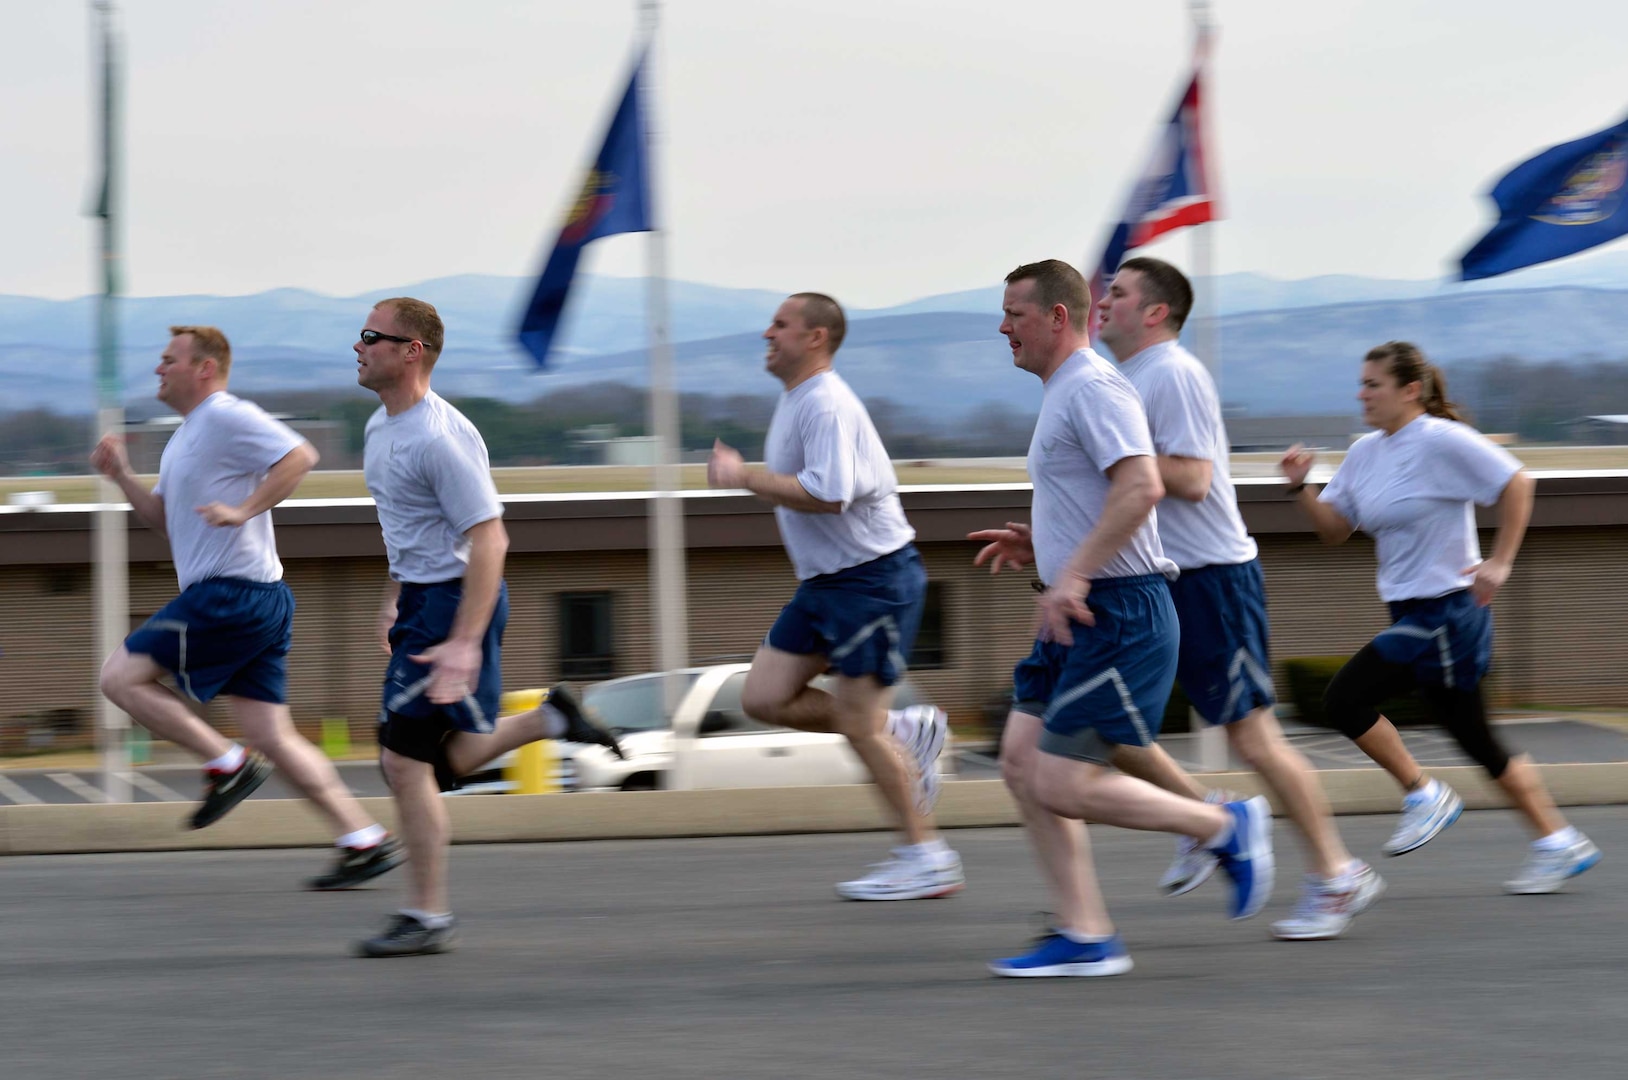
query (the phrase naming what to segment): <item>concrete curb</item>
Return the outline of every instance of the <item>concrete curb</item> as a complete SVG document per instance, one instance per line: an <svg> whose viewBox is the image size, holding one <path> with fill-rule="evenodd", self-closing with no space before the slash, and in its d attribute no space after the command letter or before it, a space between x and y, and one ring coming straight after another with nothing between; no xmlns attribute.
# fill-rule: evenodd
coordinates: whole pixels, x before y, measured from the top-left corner
<svg viewBox="0 0 1628 1080"><path fill-rule="evenodd" d="M470 796L447 800L456 843L496 843L870 831L888 828L875 795L867 785L698 791ZM33 805L0 807L0 853L14 855L327 846L331 842L319 816L301 800L250 800L220 823L200 832L182 828L185 807L177 803ZM1628 804L1628 762L1539 765L1547 787L1561 806ZM944 829L1018 825L1016 807L1000 780L946 782L936 817ZM1396 784L1376 768L1318 772L1336 814L1396 813L1400 803ZM1429 770L1458 789L1468 810L1507 807L1501 791L1478 768L1465 766ZM1262 792L1259 778L1252 773L1206 773L1210 784L1249 795ZM380 821L393 828L394 811L389 799L372 798L362 802Z"/></svg>

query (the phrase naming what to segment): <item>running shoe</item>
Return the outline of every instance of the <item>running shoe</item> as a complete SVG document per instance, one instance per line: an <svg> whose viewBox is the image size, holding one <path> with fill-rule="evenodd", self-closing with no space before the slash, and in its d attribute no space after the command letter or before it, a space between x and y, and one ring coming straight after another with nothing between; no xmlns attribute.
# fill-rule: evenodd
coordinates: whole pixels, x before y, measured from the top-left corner
<svg viewBox="0 0 1628 1080"><path fill-rule="evenodd" d="M613 752L617 758L625 760L625 755L615 735L589 716L583 708L570 684L560 683L549 689L543 701L557 710L566 721L566 730L560 737L561 741L605 746Z"/></svg>
<svg viewBox="0 0 1628 1080"><path fill-rule="evenodd" d="M938 770L938 760L945 745L948 733L948 716L943 710L931 705L915 705L902 710L895 731L895 737L912 756L916 765L916 810L925 817L933 812L941 792L942 780Z"/></svg>
<svg viewBox="0 0 1628 1080"><path fill-rule="evenodd" d="M259 755L249 751L236 771L230 772L205 771L206 790L202 802L189 820L189 828L201 829L216 822L251 794L271 775L272 765Z"/></svg>
<svg viewBox="0 0 1628 1080"><path fill-rule="evenodd" d="M339 891L353 888L393 869L404 861L404 853L399 842L392 837L387 836L379 843L367 848L339 847L333 867L327 872L308 880L307 888L312 891Z"/></svg>
<svg viewBox="0 0 1628 1080"><path fill-rule="evenodd" d="M1105 941L1082 943L1074 942L1055 930L1041 936L1028 954L996 960L988 964L991 973L1003 977L1082 977L1119 975L1131 971L1133 963L1121 938L1116 934Z"/></svg>
<svg viewBox="0 0 1628 1080"><path fill-rule="evenodd" d="M1235 889L1228 913L1232 919L1246 919L1258 913L1270 897L1273 887L1275 868L1272 841L1272 819L1270 805L1264 797L1257 796L1245 801L1228 802L1222 806L1233 817L1233 827L1226 841L1212 850L1217 855L1220 867L1232 881Z"/></svg>
<svg viewBox="0 0 1628 1080"><path fill-rule="evenodd" d="M1452 788L1433 777L1424 785L1404 796L1402 817L1395 831L1382 847L1383 854L1395 857L1412 851L1427 843L1458 819L1462 811L1462 799Z"/></svg>
<svg viewBox="0 0 1628 1080"><path fill-rule="evenodd" d="M1531 847L1526 861L1515 878L1505 883L1506 891L1513 894L1542 894L1556 892L1568 880L1590 869L1601 860L1601 851L1586 837L1580 834L1573 843L1558 849L1540 848L1535 842Z"/></svg>
<svg viewBox="0 0 1628 1080"><path fill-rule="evenodd" d="M1186 836L1178 836L1175 841L1176 847L1175 857L1157 885L1166 896L1179 896L1194 890L1206 882L1218 867L1218 858L1198 841ZM1205 796L1205 803L1221 805L1231 800L1229 794L1212 788Z"/></svg>
<svg viewBox="0 0 1628 1080"><path fill-rule="evenodd" d="M416 917L398 912L383 932L372 938L356 943L356 955L363 957L385 957L431 954L449 951L454 945L457 937L455 921L444 926L432 928L425 925Z"/></svg>
<svg viewBox="0 0 1628 1080"><path fill-rule="evenodd" d="M964 874L959 856L951 850L938 858L925 857L911 853L906 849L896 847L888 860L873 865L869 873L858 879L839 883L836 887L838 895L848 900L869 901L910 900L945 897L960 891L964 886Z"/></svg>
<svg viewBox="0 0 1628 1080"><path fill-rule="evenodd" d="M1313 875L1307 876L1299 902L1288 917L1272 924L1272 935L1281 940L1326 940L1340 937L1352 920L1368 908L1384 892L1384 880L1366 863L1359 863L1360 869L1332 880Z"/></svg>

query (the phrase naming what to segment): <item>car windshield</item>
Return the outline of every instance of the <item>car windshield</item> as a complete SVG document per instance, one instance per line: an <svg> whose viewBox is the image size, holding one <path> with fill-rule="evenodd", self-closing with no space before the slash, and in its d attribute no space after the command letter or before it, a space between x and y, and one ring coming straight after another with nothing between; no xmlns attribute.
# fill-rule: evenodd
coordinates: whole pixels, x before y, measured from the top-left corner
<svg viewBox="0 0 1628 1080"><path fill-rule="evenodd" d="M601 722L617 734L665 729L668 725L662 706L663 676L654 674L601 683L586 689L583 696L584 704L593 711ZM681 693L687 693L698 676L694 672L681 675Z"/></svg>

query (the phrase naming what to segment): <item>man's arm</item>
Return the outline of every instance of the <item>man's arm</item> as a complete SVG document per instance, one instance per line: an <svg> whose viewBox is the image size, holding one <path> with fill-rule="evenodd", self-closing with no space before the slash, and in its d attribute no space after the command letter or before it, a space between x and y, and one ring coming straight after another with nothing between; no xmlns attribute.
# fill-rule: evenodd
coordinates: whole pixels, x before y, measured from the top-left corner
<svg viewBox="0 0 1628 1080"><path fill-rule="evenodd" d="M808 493L794 475L772 473L765 468L749 468L739 453L720 441L716 441L708 466L709 487L726 489L745 489L774 504L803 512L836 514L842 511L842 503L817 499Z"/></svg>
<svg viewBox="0 0 1628 1080"><path fill-rule="evenodd" d="M103 475L114 482L130 502L135 513L150 529L167 538L164 498L146 488L131 470L122 437L111 433L103 436L91 454L92 465Z"/></svg>
<svg viewBox="0 0 1628 1080"><path fill-rule="evenodd" d="M1071 620L1090 627L1096 621L1085 603L1092 580L1109 560L1128 544L1165 493L1154 458L1140 455L1122 459L1105 471L1111 485L1097 524L1072 555L1058 577L1040 597L1040 636L1065 644L1072 644Z"/></svg>
<svg viewBox="0 0 1628 1080"><path fill-rule="evenodd" d="M270 468L265 478L242 504L234 507L218 502L196 507L197 512L210 524L217 526L239 526L279 504L291 495L319 460L319 454L309 441L305 441L293 449Z"/></svg>
<svg viewBox="0 0 1628 1080"><path fill-rule="evenodd" d="M1209 494L1213 476L1213 462L1206 458L1195 458L1160 454L1157 458L1158 473L1167 494L1192 502L1202 502Z"/></svg>
<svg viewBox="0 0 1628 1080"><path fill-rule="evenodd" d="M465 533L471 544L469 559L462 581L460 601L448 639L410 659L432 666L432 680L427 696L437 705L460 701L473 690L481 667L483 640L497 603L508 545L506 530L500 518L491 518L472 527Z"/></svg>

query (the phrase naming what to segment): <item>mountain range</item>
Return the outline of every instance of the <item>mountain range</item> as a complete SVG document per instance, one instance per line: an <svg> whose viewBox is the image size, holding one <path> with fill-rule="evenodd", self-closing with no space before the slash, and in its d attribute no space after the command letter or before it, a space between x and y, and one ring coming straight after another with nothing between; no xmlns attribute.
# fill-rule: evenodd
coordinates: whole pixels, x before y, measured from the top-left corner
<svg viewBox="0 0 1628 1080"><path fill-rule="evenodd" d="M1386 339L1410 339L1451 368L1507 357L1570 364L1628 359L1628 252L1607 252L1469 285L1331 275L1287 282L1252 273L1227 274L1199 284L1200 294L1218 297L1223 397L1248 413L1349 413L1357 360L1367 348ZM239 392L355 389L351 342L370 304L390 295L416 295L435 303L449 327L447 353L435 376L441 393L524 401L561 386L607 381L643 384L647 367L643 279L589 276L580 283L548 372L539 374L513 343L512 328L532 285L529 279L466 274L340 298L289 288L236 297L192 296L127 298L120 301L121 369L130 401L149 401L152 368L174 322L218 324L234 341L233 387ZM994 285L873 310L854 310L837 367L864 397L886 397L951 419L994 401L1030 411L1038 401L1038 383L1011 370L1008 350L997 334L1001 289ZM94 298L62 300L0 295L0 408L86 413L94 404ZM761 330L783 293L672 281L668 292L678 377L682 391L773 394L776 386L761 370ZM1190 336L1203 335L1206 318L1190 321Z"/></svg>

